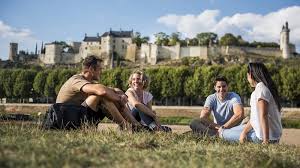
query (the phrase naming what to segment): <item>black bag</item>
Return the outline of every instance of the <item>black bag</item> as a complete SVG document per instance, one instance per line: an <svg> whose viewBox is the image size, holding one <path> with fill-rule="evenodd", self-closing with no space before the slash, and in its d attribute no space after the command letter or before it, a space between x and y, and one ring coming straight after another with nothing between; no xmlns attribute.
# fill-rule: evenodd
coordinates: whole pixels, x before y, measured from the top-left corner
<svg viewBox="0 0 300 168"><path fill-rule="evenodd" d="M59 103L55 103L49 107L45 115L44 119L42 123L42 128L47 129L75 129L81 126L81 125L84 121L87 115L87 110L84 106L78 105L74 105Z"/></svg>

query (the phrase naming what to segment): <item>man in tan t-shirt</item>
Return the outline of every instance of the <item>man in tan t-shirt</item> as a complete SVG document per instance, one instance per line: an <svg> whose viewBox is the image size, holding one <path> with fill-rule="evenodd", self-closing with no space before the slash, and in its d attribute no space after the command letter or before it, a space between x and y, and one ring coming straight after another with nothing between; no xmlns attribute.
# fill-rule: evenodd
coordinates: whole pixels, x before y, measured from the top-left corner
<svg viewBox="0 0 300 168"><path fill-rule="evenodd" d="M128 102L127 97L120 89L114 88L110 88L96 82L94 81L98 81L101 73L101 60L95 56L89 56L84 59L82 66L82 72L73 76L67 80L61 88L56 99L56 103L61 103L73 105L79 105L84 106L87 110L88 115L94 120L98 120L98 122L106 116L116 122L123 129L129 126L128 122L135 126L140 126L140 123L134 119L129 110L125 105ZM100 104L104 107L106 113L101 111Z"/></svg>

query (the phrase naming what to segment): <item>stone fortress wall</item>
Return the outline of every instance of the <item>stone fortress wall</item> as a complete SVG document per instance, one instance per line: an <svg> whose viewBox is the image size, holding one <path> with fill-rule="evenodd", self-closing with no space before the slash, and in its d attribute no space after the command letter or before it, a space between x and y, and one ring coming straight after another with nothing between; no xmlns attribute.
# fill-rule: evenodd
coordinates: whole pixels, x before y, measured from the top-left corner
<svg viewBox="0 0 300 168"><path fill-rule="evenodd" d="M290 58L295 51L295 46L289 43L289 33L288 22L282 28L280 35L280 48L258 48L250 47L228 46L182 46L178 43L174 46L160 46L150 43L142 44L139 49L132 41L133 35L133 31L112 31L106 32L100 37L98 33L96 37L88 37L87 34L82 42L71 42L69 45L71 50L58 43L51 43L45 44L45 53L39 55L39 60L46 65L61 64L74 64L78 63L88 55L96 55L103 59L104 65L112 67L112 58L121 57L133 62L144 63L154 65L161 60L174 60L186 57L198 57L201 59L207 60L216 57L221 57L232 56L241 58L254 57L277 57ZM10 58L16 57L15 51L17 47L15 44L10 44Z"/></svg>

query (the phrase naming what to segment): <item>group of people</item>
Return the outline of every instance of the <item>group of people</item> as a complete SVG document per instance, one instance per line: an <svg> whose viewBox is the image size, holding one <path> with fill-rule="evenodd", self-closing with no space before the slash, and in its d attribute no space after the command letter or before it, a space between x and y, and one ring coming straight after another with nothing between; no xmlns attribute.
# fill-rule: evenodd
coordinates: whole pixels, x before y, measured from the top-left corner
<svg viewBox="0 0 300 168"><path fill-rule="evenodd" d="M251 99L250 103L251 107L250 120L245 124L243 124L244 112L241 99L238 94L232 92L228 92L228 81L223 77L217 77L214 84L215 93L207 97L205 104L199 119L195 119L191 122L190 126L193 132L213 136L217 136L228 141L238 141L242 142L249 141L256 143L278 143L280 139L282 131L280 113L281 107L278 92L270 76L266 67L261 63L249 63L248 67L247 78L251 87L255 88L251 95ZM109 118L119 125L120 129L126 129L171 132L170 128L166 126L162 126L154 110L152 110L152 101L153 97L151 93L147 91L149 80L145 73L139 70L133 72L130 76L128 82L129 89L125 92L117 88L111 88L98 83L102 68L101 65L101 59L95 56L88 56L83 60L81 73L75 75L68 79L61 88L56 99L56 103L73 105L82 107L86 112L82 119L87 120L91 123L97 124L105 117ZM214 121L209 118L211 113Z"/></svg>

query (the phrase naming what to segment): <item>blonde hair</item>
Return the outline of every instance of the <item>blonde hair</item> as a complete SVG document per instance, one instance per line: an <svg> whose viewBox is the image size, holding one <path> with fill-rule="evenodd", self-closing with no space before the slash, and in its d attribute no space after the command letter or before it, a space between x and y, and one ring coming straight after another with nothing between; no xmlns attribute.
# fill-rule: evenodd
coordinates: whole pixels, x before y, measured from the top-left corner
<svg viewBox="0 0 300 168"><path fill-rule="evenodd" d="M147 89L149 85L150 82L148 76L141 70L136 70L132 72L128 80L128 86L131 87L132 79L134 74L137 74L141 76L142 83L143 85L143 89Z"/></svg>

